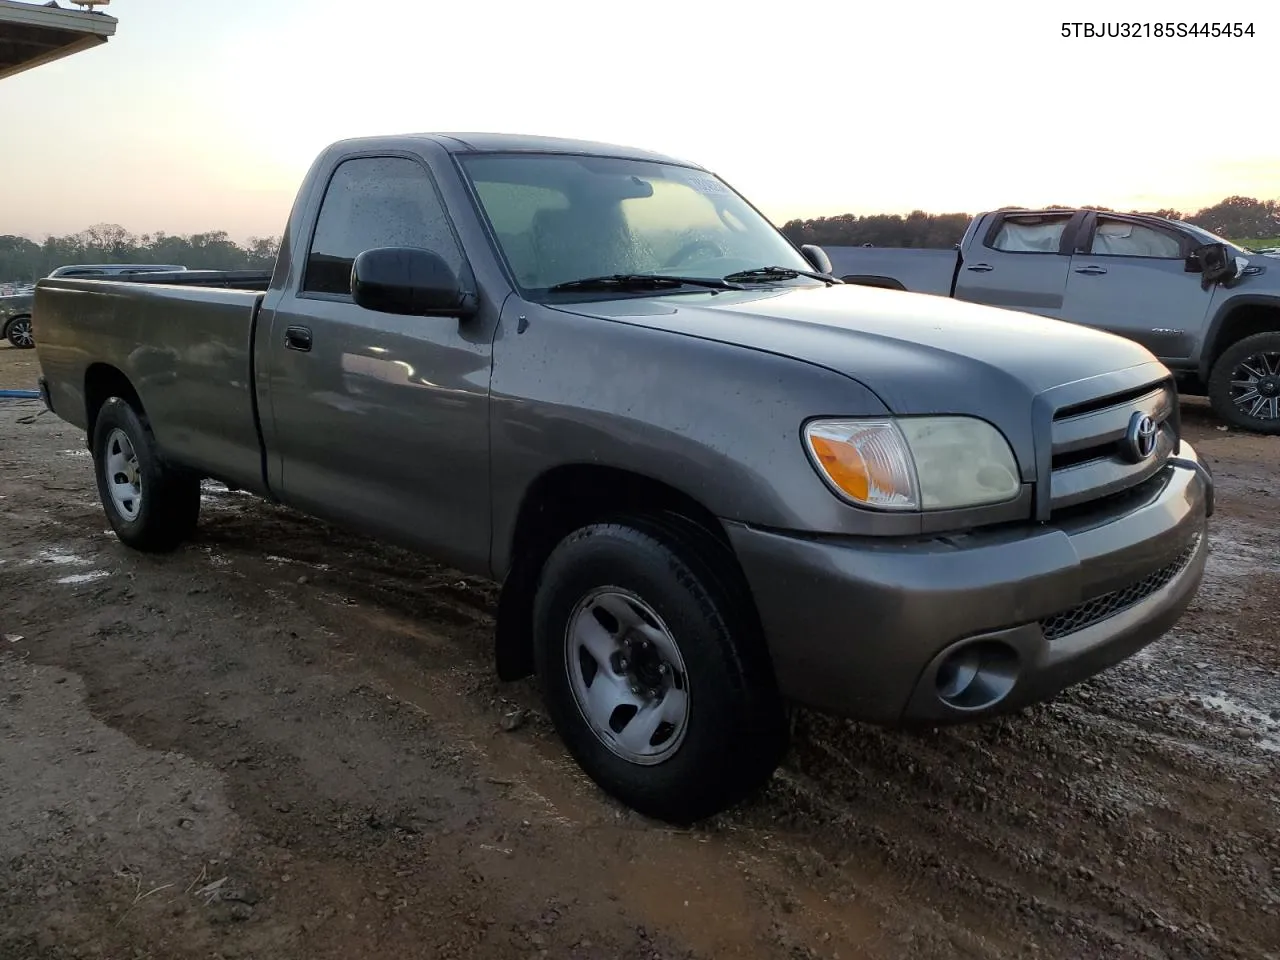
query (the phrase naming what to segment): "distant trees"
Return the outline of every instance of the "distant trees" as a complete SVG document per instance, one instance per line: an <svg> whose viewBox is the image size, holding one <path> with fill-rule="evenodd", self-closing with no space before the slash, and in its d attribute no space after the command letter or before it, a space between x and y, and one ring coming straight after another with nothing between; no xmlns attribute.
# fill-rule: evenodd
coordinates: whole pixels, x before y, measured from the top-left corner
<svg viewBox="0 0 1280 960"><path fill-rule="evenodd" d="M48 237L42 244L22 236L0 235L0 281L29 281L42 277L58 266L76 263L172 263L196 269L268 269L274 264L280 237L253 237L241 245L231 240L225 230L187 235L152 234L134 235L117 224L96 224L72 236ZM932 214L918 209L908 214L841 215L787 221L780 229L795 242L837 246L861 246L947 248L959 242L972 215L965 213ZM1190 216L1170 208L1145 212L1193 223L1221 236L1240 241L1280 238L1280 201L1231 196Z"/></svg>
<svg viewBox="0 0 1280 960"><path fill-rule="evenodd" d="M1231 196L1214 206L1200 211L1193 219L1196 224L1220 236L1242 240L1269 238L1280 236L1280 203L1276 200L1260 201L1249 197Z"/></svg>
<svg viewBox="0 0 1280 960"><path fill-rule="evenodd" d="M947 248L959 242L972 215L965 213L930 214L923 211L914 211L906 216L880 214L859 216L844 214L813 219L788 221L780 228L793 242L837 246L859 246L869 243L876 246ZM1190 215L1168 208L1154 211L1135 211L1190 222L1230 240L1245 241L1280 237L1280 201L1234 196ZM1085 208L1115 212L1103 207L1086 205ZM1046 207L1074 205L1045 204ZM999 209L1018 209L1015 205Z"/></svg>
<svg viewBox="0 0 1280 960"><path fill-rule="evenodd" d="M45 276L58 266L79 263L160 263L182 265L196 269L234 270L239 269L268 269L273 266L280 241L279 237L251 238L244 245L233 242L224 230L188 235L171 235L164 233L133 235L117 224L97 224L75 235L47 238L42 244L20 236L0 235L0 281L29 281Z"/></svg>

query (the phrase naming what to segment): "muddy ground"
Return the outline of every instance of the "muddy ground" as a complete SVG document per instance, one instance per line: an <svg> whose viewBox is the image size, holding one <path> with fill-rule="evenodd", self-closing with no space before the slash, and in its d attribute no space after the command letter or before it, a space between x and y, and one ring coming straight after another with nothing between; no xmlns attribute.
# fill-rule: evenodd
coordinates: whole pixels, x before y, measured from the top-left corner
<svg viewBox="0 0 1280 960"><path fill-rule="evenodd" d="M1096 680L1011 720L935 733L899 734L801 713L791 754L762 798L691 831L673 830L639 818L603 797L566 758L529 684L499 685L490 672L493 586L211 485L197 542L162 560L127 552L107 530L80 434L33 405L0 401L0 958L29 958L700 958L1280 958L1280 441L1220 430L1202 404L1187 403L1190 437L1212 461L1221 487L1208 579L1196 607L1167 638ZM0 387L32 386L34 354L0 348Z"/></svg>

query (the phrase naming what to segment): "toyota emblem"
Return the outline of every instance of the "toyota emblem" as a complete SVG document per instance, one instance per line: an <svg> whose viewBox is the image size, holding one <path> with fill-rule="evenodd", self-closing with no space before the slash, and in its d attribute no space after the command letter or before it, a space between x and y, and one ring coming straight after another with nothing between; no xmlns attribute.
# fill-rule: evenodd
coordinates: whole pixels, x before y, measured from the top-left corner
<svg viewBox="0 0 1280 960"><path fill-rule="evenodd" d="M1130 421L1126 434L1126 444L1130 458L1136 463L1140 463L1153 455L1157 446L1158 427L1153 418L1147 414L1139 412L1134 414Z"/></svg>

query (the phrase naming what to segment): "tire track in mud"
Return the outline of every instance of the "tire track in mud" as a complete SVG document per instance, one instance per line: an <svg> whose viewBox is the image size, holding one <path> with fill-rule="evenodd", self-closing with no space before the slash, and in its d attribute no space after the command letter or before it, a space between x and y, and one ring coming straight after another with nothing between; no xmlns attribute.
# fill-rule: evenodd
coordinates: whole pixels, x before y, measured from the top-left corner
<svg viewBox="0 0 1280 960"><path fill-rule="evenodd" d="M1217 684L1248 703L1258 703L1257 691L1240 689L1240 665L1224 662L1213 610L1238 593L1242 564L1256 578L1256 531L1241 534L1228 522L1224 534L1215 529L1210 569L1198 608L1175 632L1146 653L1053 701L992 724L920 734L894 733L804 713L780 781L760 804L728 815L726 821L753 831L798 825L796 833L774 833L775 846L808 848L824 861L835 888L869 894L862 869L869 854L895 884L904 876L955 902L955 930L977 931L992 914L1030 938L1065 937L1113 955L1259 956L1255 940L1223 932L1256 926L1256 908L1273 900L1265 859L1248 852L1266 833L1242 829L1277 819L1275 805L1262 800L1274 786L1274 772L1226 715L1198 714L1188 705L1207 695L1194 681L1207 675L1204 658L1216 658ZM270 521L289 544L288 559L316 567L340 549L347 592L404 616L443 619L454 627L488 627L497 589L481 581L464 581L419 558L320 529L312 520L273 516ZM1197 875L1228 895L1210 903L1195 892ZM1244 808L1223 818L1225 783L1239 789L1225 808ZM227 536L228 549L248 546ZM424 601L420 585L433 588Z"/></svg>
<svg viewBox="0 0 1280 960"><path fill-rule="evenodd" d="M21 579L101 607L98 640L138 644L121 619L122 603L154 603L172 630L199 630L202 612L228 618L217 626L261 632L257 621L293 610L324 625L309 642L277 635L290 662L329 657L334 671L366 667L381 679L368 704L411 703L502 770L513 807L563 818L586 860L612 864L610 849L662 836L640 863L649 910L681 926L681 911L654 893L670 870L715 878L728 892L714 901L715 916L739 916L758 956L849 957L852 948L887 957L1053 957L1268 958L1280 940L1280 782L1270 740L1275 737L1280 581L1264 549L1280 530L1273 504L1257 495L1269 446L1259 461L1231 460L1240 438L1211 436L1226 512L1214 521L1210 574L1197 605L1168 637L1100 677L1015 717L980 726L903 735L800 712L792 753L764 797L679 837L627 818L582 779L551 734L531 684L497 685L489 661L495 586L256 500L209 487L198 542L173 559L128 556L103 529L84 457L4 456L9 476L52 476L59 488L85 485L85 503L54 490L0 500L0 519L28 542L0 547L0 572L19 567ZM249 660L222 641L209 672L228 690L249 691L273 723L287 724L311 710L308 690L281 690L273 676L246 679ZM148 582L174 573L194 578L195 610L173 610L145 598ZM199 679L199 667L153 643L143 656L151 669ZM137 691L120 685L103 702L131 723L149 706ZM110 573L97 583L55 585L51 575L84 568ZM27 563L35 540L56 556L83 558L91 564ZM510 734L493 732L512 710L525 718Z"/></svg>

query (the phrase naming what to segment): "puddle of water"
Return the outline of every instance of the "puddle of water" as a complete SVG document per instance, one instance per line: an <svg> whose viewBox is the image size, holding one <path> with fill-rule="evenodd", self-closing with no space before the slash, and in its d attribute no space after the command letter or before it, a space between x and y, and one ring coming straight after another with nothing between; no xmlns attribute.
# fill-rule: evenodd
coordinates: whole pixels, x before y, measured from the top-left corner
<svg viewBox="0 0 1280 960"><path fill-rule="evenodd" d="M24 565L32 566L44 563L62 566L77 565L83 566L92 564L92 560L58 548L40 550L34 558L24 561Z"/></svg>
<svg viewBox="0 0 1280 960"><path fill-rule="evenodd" d="M1274 544L1266 542L1270 531L1258 531L1235 521L1225 520L1215 526L1210 535L1211 547L1206 566L1206 585L1221 586L1226 582L1255 577L1259 574L1280 574L1280 552L1276 551Z"/></svg>
<svg viewBox="0 0 1280 960"><path fill-rule="evenodd" d="M300 565L321 571L327 571L331 568L329 564L321 563L314 563L276 555L267 555L263 558L271 563L280 564Z"/></svg>
<svg viewBox="0 0 1280 960"><path fill-rule="evenodd" d="M105 571L93 571L88 573L72 575L60 578L55 581L58 584L70 585L79 584L95 581L110 576L109 572Z"/></svg>
<svg viewBox="0 0 1280 960"><path fill-rule="evenodd" d="M202 498L213 497L223 497L232 496L251 497L255 495L245 490L230 490L224 486L215 483L211 481L206 481L201 484L202 492Z"/></svg>
<svg viewBox="0 0 1280 960"><path fill-rule="evenodd" d="M1241 703L1220 692L1213 695L1199 695L1198 699L1208 707L1230 718L1245 722L1244 726L1260 734L1259 739L1249 741L1255 746L1268 751L1280 753L1280 721L1273 720L1268 712Z"/></svg>

